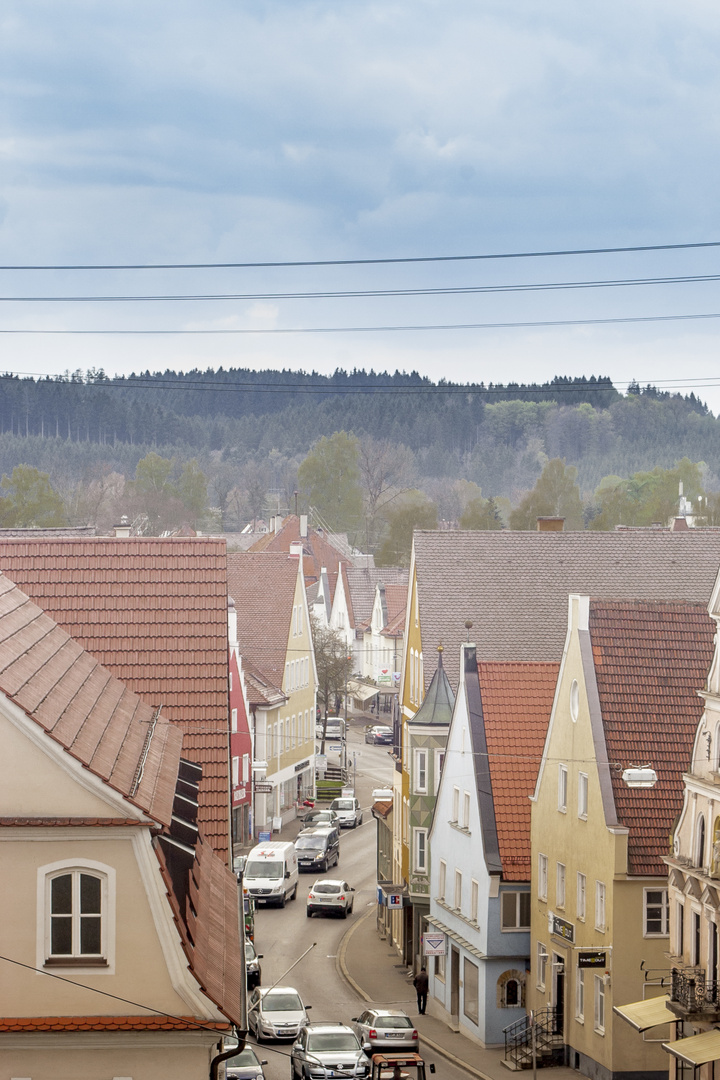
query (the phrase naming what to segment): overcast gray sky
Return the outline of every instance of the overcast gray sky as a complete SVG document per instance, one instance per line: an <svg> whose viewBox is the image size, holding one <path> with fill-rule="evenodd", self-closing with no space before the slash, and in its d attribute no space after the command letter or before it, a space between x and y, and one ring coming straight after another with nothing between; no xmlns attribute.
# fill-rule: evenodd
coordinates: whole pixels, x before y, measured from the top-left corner
<svg viewBox="0 0 720 1080"><path fill-rule="evenodd" d="M718 182L720 111L720 5L706 0L388 0L277 0L273 2L154 0L5 0L0 13L0 264L23 265L256 262L446 256L720 241ZM261 299L70 303L65 301L0 302L0 330L345 330L322 334L1 335L2 369L45 374L100 365L108 372L239 366L332 371L335 367L417 370L434 378L504 382L593 374L696 391L720 413L718 342L720 319L474 329L351 331L346 328L573 321L720 313L717 281L516 293L287 299L281 293L461 288L720 274L720 247L697 250L493 261L294 268L140 271L0 271L1 297L236 295Z"/></svg>

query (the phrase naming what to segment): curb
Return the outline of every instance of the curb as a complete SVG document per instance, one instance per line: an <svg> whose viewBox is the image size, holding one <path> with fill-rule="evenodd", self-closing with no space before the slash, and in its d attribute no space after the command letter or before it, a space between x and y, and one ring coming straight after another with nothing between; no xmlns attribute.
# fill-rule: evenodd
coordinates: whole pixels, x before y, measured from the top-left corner
<svg viewBox="0 0 720 1080"><path fill-rule="evenodd" d="M374 916L374 911L368 911L350 927L342 937L335 964L337 971L350 985L360 997L369 1002L371 998L362 988L352 976L348 970L345 958L349 941L354 933L364 921ZM489 1075L476 1068L430 1038L420 1034L420 1041L436 1053L446 1058L454 1064L470 1073L480 1080L494 1080Z"/></svg>

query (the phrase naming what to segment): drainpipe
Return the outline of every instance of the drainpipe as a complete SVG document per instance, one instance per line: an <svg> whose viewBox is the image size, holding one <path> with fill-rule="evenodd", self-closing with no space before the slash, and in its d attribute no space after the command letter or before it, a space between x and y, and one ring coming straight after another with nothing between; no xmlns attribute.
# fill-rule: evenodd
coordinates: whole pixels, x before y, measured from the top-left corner
<svg viewBox="0 0 720 1080"><path fill-rule="evenodd" d="M218 1070L221 1063L244 1050L247 1033L247 978L245 954L245 932L243 874L242 870L237 873L238 893L238 929L241 973L240 978L240 1013L243 1029L238 1029L237 1025L233 1025L233 1035L237 1040L237 1045L229 1050L220 1052L212 1060L209 1074L210 1080L218 1080Z"/></svg>
<svg viewBox="0 0 720 1080"><path fill-rule="evenodd" d="M233 1025L233 1036L237 1039L238 1045L226 1051L220 1053L212 1060L209 1074L210 1080L218 1080L218 1071L221 1063L241 1052L245 1047L246 1031L240 1031Z"/></svg>

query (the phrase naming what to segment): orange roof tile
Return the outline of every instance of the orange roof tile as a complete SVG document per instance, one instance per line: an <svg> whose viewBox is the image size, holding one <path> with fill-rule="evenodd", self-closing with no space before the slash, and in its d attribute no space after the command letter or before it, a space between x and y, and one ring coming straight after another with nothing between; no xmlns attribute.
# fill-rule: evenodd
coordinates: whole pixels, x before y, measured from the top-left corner
<svg viewBox="0 0 720 1080"><path fill-rule="evenodd" d="M506 663L478 662L478 669L499 849L504 881L529 881L531 876L530 803L529 798L533 793L551 712L560 664L552 662L530 662Z"/></svg>
<svg viewBox="0 0 720 1080"><path fill-rule="evenodd" d="M712 660L715 625L704 604L591 600L589 626L608 760L622 767L611 771L615 807L619 821L629 828L628 847L629 871L634 874L664 876L667 870L660 857L670 853L672 826L683 805L683 772L689 769L695 736L704 706L697 692L704 687ZM655 788L630 790L622 780L621 771L631 765L643 766L649 762L659 776Z"/></svg>
<svg viewBox="0 0 720 1080"><path fill-rule="evenodd" d="M227 1031L228 1023L208 1021L198 1021L191 1016L181 1017L150 1015L112 1015L108 1016L64 1016L23 1018L0 1018L0 1032L80 1031L115 1031L126 1030L139 1031L212 1029L220 1032Z"/></svg>
<svg viewBox="0 0 720 1080"><path fill-rule="evenodd" d="M205 835L222 858L227 858L229 825L227 615L226 549L224 540L205 538L0 538L0 569L103 666L154 707L162 706L163 714L185 732L184 753L203 766L199 819Z"/></svg>
<svg viewBox="0 0 720 1080"><path fill-rule="evenodd" d="M182 739L179 731L106 670L5 576L0 576L0 689L68 753L139 808L163 824L170 824Z"/></svg>
<svg viewBox="0 0 720 1080"><path fill-rule="evenodd" d="M278 690L282 690L298 568L298 560L282 552L249 552L229 553L227 557L228 589L235 602L237 613L239 651L260 674Z"/></svg>

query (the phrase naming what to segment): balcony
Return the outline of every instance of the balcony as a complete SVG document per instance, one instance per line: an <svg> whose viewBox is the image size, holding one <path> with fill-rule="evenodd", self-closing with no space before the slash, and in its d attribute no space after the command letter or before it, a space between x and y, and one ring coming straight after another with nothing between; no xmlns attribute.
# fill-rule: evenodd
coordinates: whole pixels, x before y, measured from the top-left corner
<svg viewBox="0 0 720 1080"><path fill-rule="evenodd" d="M720 983L707 981L705 969L697 967L681 969L673 967L671 971L671 982L669 1007L678 1018L687 1019L694 1017L713 1022L720 1020Z"/></svg>

